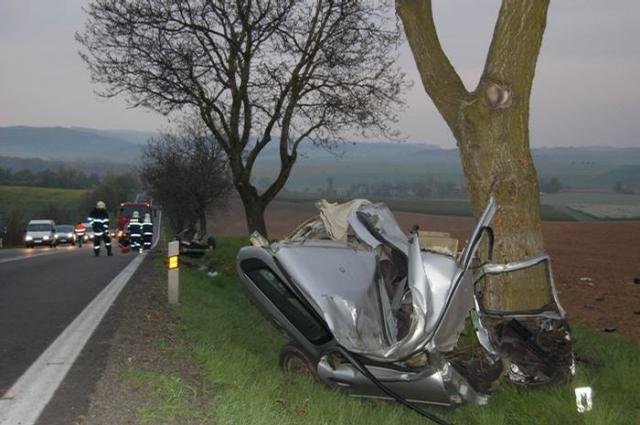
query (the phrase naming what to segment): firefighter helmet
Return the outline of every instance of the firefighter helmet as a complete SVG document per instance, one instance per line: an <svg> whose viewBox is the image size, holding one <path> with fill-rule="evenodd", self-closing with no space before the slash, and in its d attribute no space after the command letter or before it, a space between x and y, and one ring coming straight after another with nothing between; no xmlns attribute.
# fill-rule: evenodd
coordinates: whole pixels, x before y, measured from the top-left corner
<svg viewBox="0 0 640 425"><path fill-rule="evenodd" d="M145 223L151 223L151 215L149 213L145 213L144 220Z"/></svg>
<svg viewBox="0 0 640 425"><path fill-rule="evenodd" d="M138 219L140 215L138 211L134 211L132 217Z"/></svg>
<svg viewBox="0 0 640 425"><path fill-rule="evenodd" d="M98 201L96 205L96 208L99 209L106 209L106 204L102 201Z"/></svg>

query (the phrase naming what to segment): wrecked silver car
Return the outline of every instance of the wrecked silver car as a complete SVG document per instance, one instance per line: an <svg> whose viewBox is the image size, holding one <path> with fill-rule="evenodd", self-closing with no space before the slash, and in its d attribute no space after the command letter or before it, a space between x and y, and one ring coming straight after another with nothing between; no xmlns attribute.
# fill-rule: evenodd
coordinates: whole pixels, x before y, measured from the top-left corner
<svg viewBox="0 0 640 425"><path fill-rule="evenodd" d="M293 340L280 352L283 369L303 369L331 387L342 388L359 397L394 399L418 411L416 404L452 406L467 402L486 404L491 384L506 372L514 379L538 379L527 375L526 365L506 362L504 353L496 335L485 328L481 299L474 289L474 284L488 274L507 273L531 267L544 267L551 280L549 257L543 256L516 263L473 265L479 246L490 251L494 242L490 224L496 210L496 203L491 199L462 252L458 252L458 241L443 233L412 230L408 236L402 231L387 206L357 199L345 204L331 204L323 201L318 205L320 214L303 224L284 240L270 243L256 233L252 238L253 246L241 248L237 260L237 269L243 283L253 300ZM551 327L564 322L564 313L553 290L554 305L545 311L521 317L543 317Z"/></svg>

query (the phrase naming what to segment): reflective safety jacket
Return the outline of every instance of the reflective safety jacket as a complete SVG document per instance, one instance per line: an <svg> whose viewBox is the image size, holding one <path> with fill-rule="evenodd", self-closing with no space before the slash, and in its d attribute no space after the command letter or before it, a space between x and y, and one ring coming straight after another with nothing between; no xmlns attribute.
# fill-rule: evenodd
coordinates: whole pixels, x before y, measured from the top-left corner
<svg viewBox="0 0 640 425"><path fill-rule="evenodd" d="M74 226L74 231L76 235L80 236L84 236L86 232L86 227L83 223L79 223Z"/></svg>
<svg viewBox="0 0 640 425"><path fill-rule="evenodd" d="M143 236L153 236L153 224L150 222L143 222L142 225L142 232Z"/></svg>
<svg viewBox="0 0 640 425"><path fill-rule="evenodd" d="M142 226L138 219L134 218L131 218L127 227L130 237L134 238L143 236L142 235Z"/></svg>
<svg viewBox="0 0 640 425"><path fill-rule="evenodd" d="M103 236L104 232L108 232L109 228L109 216L107 210L94 208L90 214L89 219L91 223L93 232L97 236Z"/></svg>

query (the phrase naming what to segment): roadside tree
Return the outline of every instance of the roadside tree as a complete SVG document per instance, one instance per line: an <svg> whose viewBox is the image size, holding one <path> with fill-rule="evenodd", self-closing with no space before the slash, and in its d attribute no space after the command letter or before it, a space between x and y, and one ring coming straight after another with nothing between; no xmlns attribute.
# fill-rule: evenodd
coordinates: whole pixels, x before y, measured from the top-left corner
<svg viewBox="0 0 640 425"><path fill-rule="evenodd" d="M143 151L143 164L140 175L143 186L156 202L161 204L174 230L179 231L187 227L194 227L197 222L201 236L207 235L207 214L217 208L224 207L233 189L229 173L228 163L224 152L220 146L208 133L206 128L200 121L192 120L181 123L176 132L167 132L149 142Z"/></svg>
<svg viewBox="0 0 640 425"><path fill-rule="evenodd" d="M234 185L243 203L249 231L258 230L266 236L264 209L283 188L297 159L300 144L309 142L330 148L347 136L393 135L390 125L396 118L395 110L402 104L402 91L406 85L404 76L394 65L401 32L393 18L391 1L333 0L255 0L185 1L93 0L87 8L88 18L84 32L75 36L85 50L80 54L89 67L93 82L105 85L104 96L126 95L131 105L147 107L165 114L178 110L193 110L206 126L211 137L221 146L228 158ZM277 176L265 190L259 191L252 182L253 167L261 154L270 144L275 144L280 163Z"/></svg>
<svg viewBox="0 0 640 425"><path fill-rule="evenodd" d="M503 0L482 74L476 88L469 93L443 50L437 35L433 16L431 0L397 0L396 9L401 19L425 89L451 130L457 142L475 215L480 215L490 195L495 197L498 208L492 226L496 238L492 262L505 263L527 259L544 253L538 181L529 146L529 102L535 68L546 23L549 0ZM504 336L503 343L511 343L505 332L514 323L502 318L499 313L536 312L553 304L552 292L545 272L539 267L520 272L485 277L479 288L484 306L489 311L496 312L492 325L493 337ZM530 341L542 344L542 353L529 355L539 370L547 368L560 379L567 379L572 358L567 326L563 321L548 323L523 320L526 326L522 332L531 334ZM486 249L482 261L488 261Z"/></svg>
<svg viewBox="0 0 640 425"><path fill-rule="evenodd" d="M82 218L86 220L86 216L95 206L96 202L101 201L105 202L109 211L115 213L119 203L125 201L134 199L140 188L140 183L136 172L130 171L122 173L109 173L103 176L99 184L92 188L82 199L79 209L79 213Z"/></svg>

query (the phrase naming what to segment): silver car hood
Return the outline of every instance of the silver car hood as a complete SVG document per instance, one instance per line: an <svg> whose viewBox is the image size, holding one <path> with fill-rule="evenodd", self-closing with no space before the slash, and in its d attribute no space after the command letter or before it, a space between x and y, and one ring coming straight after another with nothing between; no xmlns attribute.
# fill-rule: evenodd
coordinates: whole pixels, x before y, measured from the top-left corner
<svg viewBox="0 0 640 425"><path fill-rule="evenodd" d="M41 238L45 236L51 236L53 232L51 231L27 231L26 236L29 236L35 238Z"/></svg>

